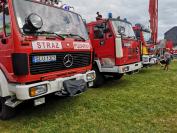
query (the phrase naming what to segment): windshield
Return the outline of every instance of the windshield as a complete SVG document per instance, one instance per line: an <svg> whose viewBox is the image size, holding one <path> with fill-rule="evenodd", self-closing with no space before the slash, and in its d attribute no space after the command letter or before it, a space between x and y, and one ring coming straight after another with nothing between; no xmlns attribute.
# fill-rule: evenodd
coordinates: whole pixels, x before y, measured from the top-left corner
<svg viewBox="0 0 177 133"><path fill-rule="evenodd" d="M27 0L13 0L15 11L16 16L19 27L20 28L22 33L23 33L23 31L22 29L25 23L25 19L32 13L36 13L37 14L41 17L43 21L43 25L41 29L38 31L42 31L53 32L59 34L73 34L78 35L87 40L88 40L88 36L85 25L84 24L81 17L77 14L67 11L65 11L62 9L50 6L45 5Z"/></svg>
<svg viewBox="0 0 177 133"><path fill-rule="evenodd" d="M134 32L131 24L121 21L115 20L117 21L113 20L115 21L112 21L113 26L115 30L116 34L121 34L119 33L118 32L119 27L124 27L125 29L125 31L123 35L127 37L131 37L135 38L135 33Z"/></svg>
<svg viewBox="0 0 177 133"><path fill-rule="evenodd" d="M143 36L146 42L151 42L151 34L152 33L148 32L143 31Z"/></svg>

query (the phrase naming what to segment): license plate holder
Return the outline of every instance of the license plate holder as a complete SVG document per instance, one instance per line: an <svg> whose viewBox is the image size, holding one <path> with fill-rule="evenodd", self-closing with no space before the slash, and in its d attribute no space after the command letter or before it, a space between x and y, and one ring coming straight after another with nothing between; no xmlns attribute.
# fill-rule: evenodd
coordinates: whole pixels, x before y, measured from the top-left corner
<svg viewBox="0 0 177 133"><path fill-rule="evenodd" d="M32 58L32 62L35 63L42 63L55 62L57 60L56 55L46 55L44 56L33 56Z"/></svg>
<svg viewBox="0 0 177 133"><path fill-rule="evenodd" d="M43 97L41 98L35 99L34 102L34 106L38 106L45 103L45 98Z"/></svg>

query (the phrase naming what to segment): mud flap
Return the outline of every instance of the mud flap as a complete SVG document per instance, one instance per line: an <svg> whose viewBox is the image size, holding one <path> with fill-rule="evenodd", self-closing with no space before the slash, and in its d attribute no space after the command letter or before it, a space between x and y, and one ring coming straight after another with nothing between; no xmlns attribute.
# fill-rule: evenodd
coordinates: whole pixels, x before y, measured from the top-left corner
<svg viewBox="0 0 177 133"><path fill-rule="evenodd" d="M63 84L65 90L68 94L69 96L73 96L83 92L87 90L87 82L86 84L85 80L81 79L82 80L72 80L64 81Z"/></svg>

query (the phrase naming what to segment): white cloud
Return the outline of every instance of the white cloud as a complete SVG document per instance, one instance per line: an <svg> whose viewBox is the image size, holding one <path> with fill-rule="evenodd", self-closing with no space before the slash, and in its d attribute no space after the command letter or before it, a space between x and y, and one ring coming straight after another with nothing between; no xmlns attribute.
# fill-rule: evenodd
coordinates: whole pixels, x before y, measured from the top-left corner
<svg viewBox="0 0 177 133"><path fill-rule="evenodd" d="M126 18L134 24L137 23L141 23L147 26L148 26L149 20L148 8L149 6L149 0L68 0L62 1L72 6L74 6L76 12L77 12L82 15L83 18L87 19L87 21L91 21L95 20L96 14L98 10L105 18L109 12L112 12L114 17L120 16L123 18L127 17ZM172 27L177 25L177 19L176 21L177 15L177 10L176 6L177 4L177 0L159 0L159 39L163 38L163 34Z"/></svg>

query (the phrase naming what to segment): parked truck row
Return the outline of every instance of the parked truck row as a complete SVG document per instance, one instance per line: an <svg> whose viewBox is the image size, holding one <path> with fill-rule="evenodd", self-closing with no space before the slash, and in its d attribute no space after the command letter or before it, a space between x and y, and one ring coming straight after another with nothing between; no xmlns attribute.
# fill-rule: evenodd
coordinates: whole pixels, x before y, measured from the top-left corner
<svg viewBox="0 0 177 133"><path fill-rule="evenodd" d="M133 29L132 24L125 19L115 18L111 15L107 18L98 17L96 20L85 25L81 16L74 12L69 10L70 6L61 6L61 7L54 5L59 1L33 0L0 0L0 119L7 119L13 116L15 112L15 107L27 100L33 100L35 106L45 103L45 96L49 94L54 94L58 96L74 96L86 91L88 87L98 87L103 84L106 78L111 76L115 79L120 79L125 74L130 74L137 71L142 68L142 47L144 42L135 33ZM143 31L140 30L140 36Z"/></svg>

